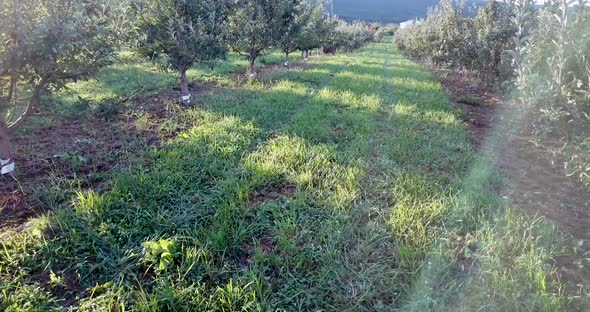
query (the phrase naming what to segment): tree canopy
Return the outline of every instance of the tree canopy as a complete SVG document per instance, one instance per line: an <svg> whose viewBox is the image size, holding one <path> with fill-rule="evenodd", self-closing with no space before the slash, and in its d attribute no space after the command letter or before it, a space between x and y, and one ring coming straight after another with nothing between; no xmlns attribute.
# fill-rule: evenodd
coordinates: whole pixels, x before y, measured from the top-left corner
<svg viewBox="0 0 590 312"><path fill-rule="evenodd" d="M0 50L0 89L2 93L0 105L0 116L4 120L3 124L10 129L19 126L37 106L44 91L63 87L67 82L82 79L95 73L112 61L113 51L114 33L110 27L110 6L106 1L98 0L3 0L0 9Z"/></svg>

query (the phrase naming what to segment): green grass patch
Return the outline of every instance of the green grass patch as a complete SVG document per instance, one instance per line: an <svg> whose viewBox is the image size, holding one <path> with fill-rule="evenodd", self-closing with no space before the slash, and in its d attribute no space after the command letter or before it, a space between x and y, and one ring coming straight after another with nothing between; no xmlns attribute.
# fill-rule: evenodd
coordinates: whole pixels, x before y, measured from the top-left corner
<svg viewBox="0 0 590 312"><path fill-rule="evenodd" d="M480 106L482 103L480 99L478 98L473 97L469 96L462 96L464 97L460 97L455 101L458 103L474 106Z"/></svg>

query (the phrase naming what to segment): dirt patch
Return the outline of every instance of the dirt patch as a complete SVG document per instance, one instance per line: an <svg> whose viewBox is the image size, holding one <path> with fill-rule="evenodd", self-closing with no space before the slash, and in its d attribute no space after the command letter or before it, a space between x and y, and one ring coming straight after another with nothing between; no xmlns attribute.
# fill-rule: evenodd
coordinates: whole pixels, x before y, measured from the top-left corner
<svg viewBox="0 0 590 312"><path fill-rule="evenodd" d="M150 96L138 97L130 101L124 110L110 121L91 116L80 120L64 119L57 116L52 116L56 121L51 126L34 129L25 133L17 133L12 140L14 158L17 168L15 177L0 177L0 230L12 229L19 230L29 219L55 207L41 198L39 194L54 188L66 190L58 183L74 183L84 189L97 189L108 184L113 171L139 165L147 165L149 161L145 157L147 149L159 147L162 141L175 135L184 124L178 120L179 111L187 108L179 105L180 91L166 90ZM190 88L194 95L199 95L214 89L206 84L192 83ZM162 130L159 126L163 120L174 117L179 128ZM139 125L142 118L144 125Z"/></svg>
<svg viewBox="0 0 590 312"><path fill-rule="evenodd" d="M565 176L563 172L553 164L542 145L553 144L549 141L533 144L533 140L527 137L525 129L522 131L514 135L508 135L502 140L507 144L498 158L499 169L508 182L508 186L501 192L504 197L508 198L513 206L524 211L532 217L543 217L555 224L561 231L570 234L572 243L579 245L579 255L590 254L590 191L576 179ZM465 120L476 147L480 150L495 130L503 134L510 133L507 129L503 130L501 120L510 120L511 111L503 101L499 91L478 83L479 79L473 74L433 69L437 77L446 89L452 101L452 105L466 111ZM590 290L590 273L584 266L589 266L590 263L582 263L584 256L565 255L552 260L557 269L558 278L574 285L583 285ZM479 99L480 104L475 106L457 103L456 99L467 96Z"/></svg>
<svg viewBox="0 0 590 312"><path fill-rule="evenodd" d="M497 90L492 90L480 81L476 74L469 72L458 72L446 69L438 69L430 67L434 73L436 78L441 81L447 92L451 100L453 106L461 109L465 112L464 121L467 125L475 146L479 149L484 144L490 133L493 127L501 117L499 113L501 107L502 101L500 94ZM470 105L456 102L460 99L466 97L473 98L479 101L479 105Z"/></svg>
<svg viewBox="0 0 590 312"><path fill-rule="evenodd" d="M263 237L252 241L242 246L241 250L237 254L237 261L240 267L245 268L249 267L256 252L256 249L259 248L263 256L267 256L271 254L276 247L270 238ZM272 270L275 276L278 276L280 269L273 265L266 269Z"/></svg>
<svg viewBox="0 0 590 312"><path fill-rule="evenodd" d="M161 118L169 117L177 111L179 107L181 97L181 93L179 87L172 90L163 90L152 95L139 97L132 100L130 104L130 113L146 113L154 115ZM199 96L215 90L218 88L211 84L195 82L189 83L189 90L194 97L195 102L192 106L199 105L204 106L207 104L203 101L203 97ZM184 107L180 106L182 108L188 108Z"/></svg>
<svg viewBox="0 0 590 312"><path fill-rule="evenodd" d="M16 229L23 224L22 220L27 220L37 215L38 213L33 205L28 203L21 191L14 191L14 192L6 194L0 197L0 207L2 207L0 211L0 231L3 231L9 228Z"/></svg>
<svg viewBox="0 0 590 312"><path fill-rule="evenodd" d="M79 296L84 297L86 292L79 282L77 274L71 271L57 271L53 273L53 281L52 278L52 271L47 270L29 275L28 281L38 283L53 295L58 298L62 298L64 299L61 303L62 307L65 309L75 306L77 297Z"/></svg>
<svg viewBox="0 0 590 312"><path fill-rule="evenodd" d="M283 197L294 197L297 191L296 186L288 184L281 185L274 185L268 186L258 191L253 192L250 197L249 200L250 205L256 207L268 202L276 200Z"/></svg>

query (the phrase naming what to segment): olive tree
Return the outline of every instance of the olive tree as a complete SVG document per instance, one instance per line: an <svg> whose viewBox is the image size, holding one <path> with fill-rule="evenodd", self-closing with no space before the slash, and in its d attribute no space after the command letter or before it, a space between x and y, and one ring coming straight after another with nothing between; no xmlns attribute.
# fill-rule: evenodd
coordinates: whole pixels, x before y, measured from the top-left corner
<svg viewBox="0 0 590 312"><path fill-rule="evenodd" d="M111 61L113 53L112 45L114 38L109 17L109 4L102 0L0 0L0 75L0 157L3 167L11 157L9 142L10 133L24 123L32 114L38 110L44 93L61 88L68 82L85 78L95 73Z"/></svg>
<svg viewBox="0 0 590 312"><path fill-rule="evenodd" d="M137 50L144 55L154 58L164 57L169 65L179 73L183 104L191 104L191 96L188 86L187 71L196 63L206 63L210 64L226 55L225 43L226 35L226 23L228 19L230 10L235 1L229 0L143 0L136 4L138 15L138 27L140 38Z"/></svg>
<svg viewBox="0 0 590 312"><path fill-rule="evenodd" d="M268 49L274 46L278 46L280 39L284 34L285 29L289 28L294 19L295 7L299 0L239 0L236 11L232 16L229 29L230 35L230 45L233 50L240 53L248 58L249 66L249 73L251 77L256 76L255 63L258 58Z"/></svg>

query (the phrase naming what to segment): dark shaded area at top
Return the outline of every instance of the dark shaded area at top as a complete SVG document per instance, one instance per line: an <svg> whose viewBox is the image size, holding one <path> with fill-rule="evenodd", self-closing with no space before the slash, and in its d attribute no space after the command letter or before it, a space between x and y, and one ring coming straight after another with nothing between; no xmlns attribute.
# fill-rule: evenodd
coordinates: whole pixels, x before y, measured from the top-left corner
<svg viewBox="0 0 590 312"><path fill-rule="evenodd" d="M416 17L421 18L426 17L428 8L436 6L440 0L334 0L334 13L347 21L360 20L375 22L394 23L400 23ZM475 11L471 9L474 5L482 5L487 2L484 0L467 0L468 13Z"/></svg>

